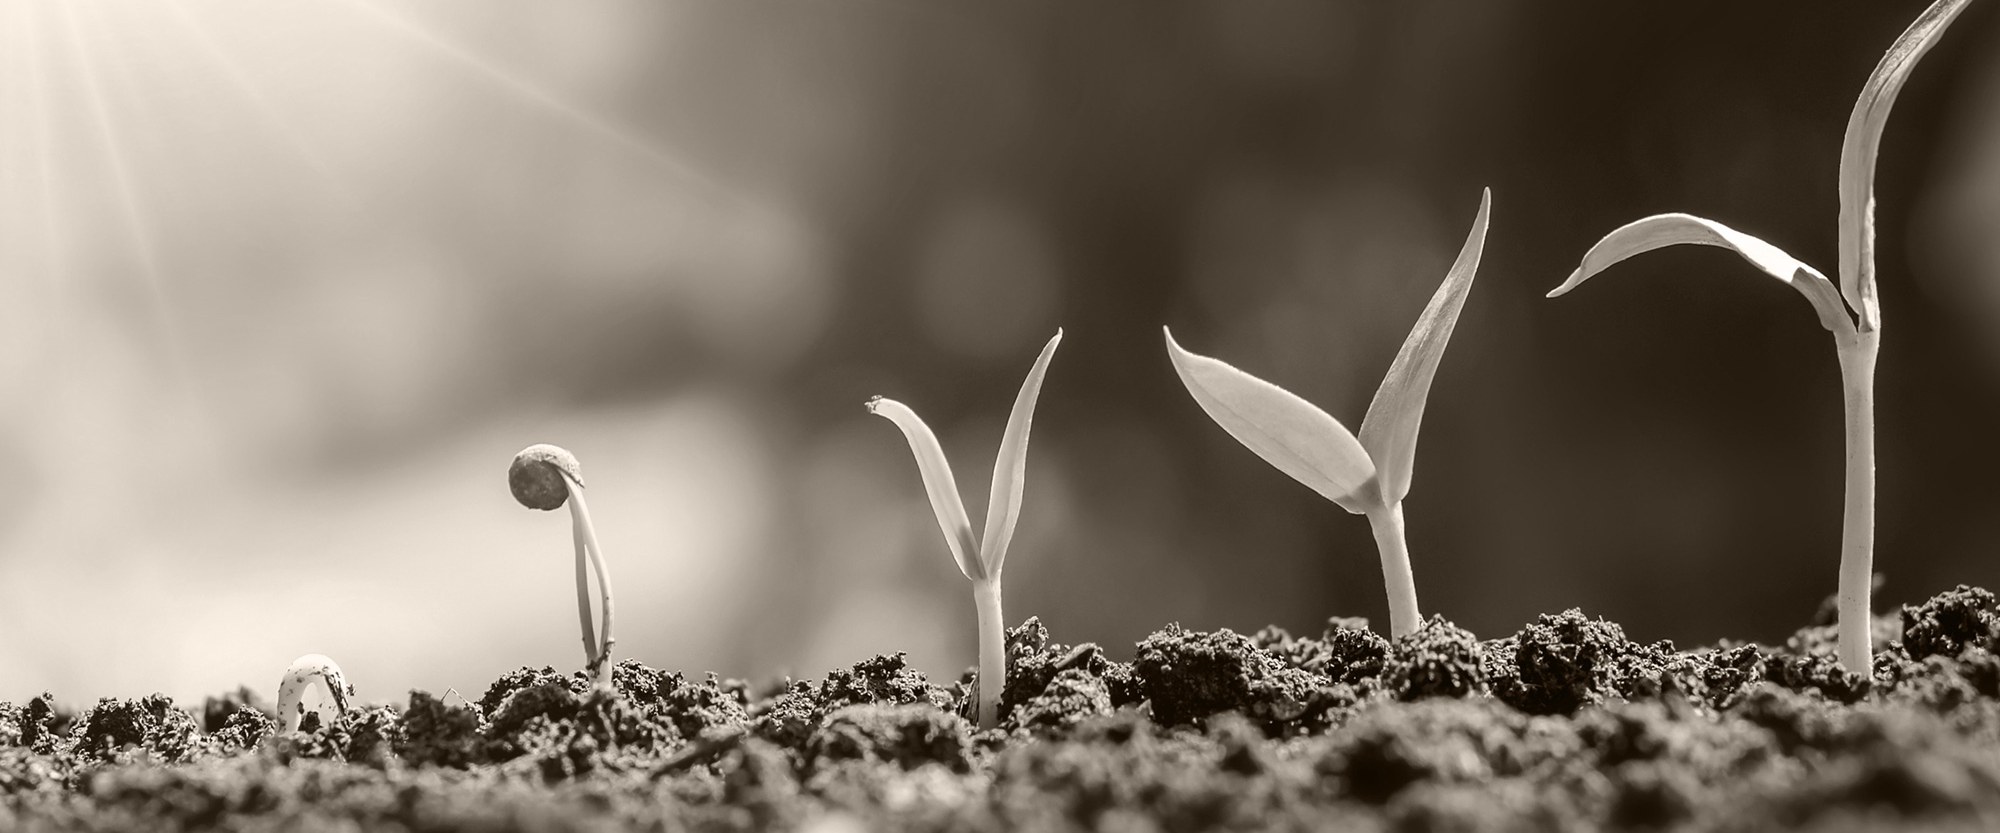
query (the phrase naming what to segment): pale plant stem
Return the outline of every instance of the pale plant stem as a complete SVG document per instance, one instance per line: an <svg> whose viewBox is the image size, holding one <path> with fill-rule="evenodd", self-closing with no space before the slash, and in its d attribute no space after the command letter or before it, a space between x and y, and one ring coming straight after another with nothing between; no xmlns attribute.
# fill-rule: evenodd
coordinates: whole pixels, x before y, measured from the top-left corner
<svg viewBox="0 0 2000 833"><path fill-rule="evenodd" d="M1421 624L1413 575L1405 537L1403 513L1399 501L1393 504L1369 508L1366 513L1377 542L1390 611L1392 637L1401 637L1415 632Z"/></svg>
<svg viewBox="0 0 2000 833"><path fill-rule="evenodd" d="M978 722L981 729L992 728L997 722L999 701L1005 686L1006 654L1000 583L998 576L974 581L974 595L978 618L980 667L976 687L976 697L978 704Z"/></svg>
<svg viewBox="0 0 2000 833"><path fill-rule="evenodd" d="M1844 390L1845 466L1845 501L1838 599L1838 655L1845 670L1865 676L1872 675L1872 565L1875 513L1875 473L1873 383L1879 344L1879 329L1837 335L1837 342Z"/></svg>
<svg viewBox="0 0 2000 833"><path fill-rule="evenodd" d="M608 685L611 680L611 657L614 640L612 633L613 611L611 580L592 524L581 484L571 481L569 500L576 526L581 529L586 551L601 593L600 650L594 657L590 657L588 667L599 685Z"/></svg>
<svg viewBox="0 0 2000 833"><path fill-rule="evenodd" d="M597 655L593 618L591 613L588 589L587 568L587 557L588 545L585 538L583 516L578 513L578 503L570 501L575 557L575 581L580 627L587 665L594 661Z"/></svg>

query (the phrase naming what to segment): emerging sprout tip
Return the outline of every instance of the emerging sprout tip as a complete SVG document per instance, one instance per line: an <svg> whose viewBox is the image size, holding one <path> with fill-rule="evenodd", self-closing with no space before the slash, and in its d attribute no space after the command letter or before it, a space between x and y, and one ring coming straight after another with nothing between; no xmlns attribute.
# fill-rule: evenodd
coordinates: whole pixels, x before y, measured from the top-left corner
<svg viewBox="0 0 2000 833"><path fill-rule="evenodd" d="M348 700L355 694L352 685L348 683L338 665L328 657L320 654L309 654L298 657L287 670L281 680L278 704L279 718L286 732L296 731L300 725L303 712L303 693L314 682L319 682L328 693L336 709L343 714L349 709Z"/></svg>

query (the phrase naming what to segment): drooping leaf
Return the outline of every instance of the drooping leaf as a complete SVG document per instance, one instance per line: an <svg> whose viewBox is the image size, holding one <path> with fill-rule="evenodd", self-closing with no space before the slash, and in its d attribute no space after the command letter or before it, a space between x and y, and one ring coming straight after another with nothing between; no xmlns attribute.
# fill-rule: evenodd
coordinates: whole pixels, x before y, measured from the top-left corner
<svg viewBox="0 0 2000 833"><path fill-rule="evenodd" d="M1183 350L1164 327L1168 355L1186 388L1205 412L1225 431L1271 465L1349 511L1359 513L1365 510L1355 494L1376 474L1375 465L1357 438L1327 413L1298 396L1218 360Z"/></svg>
<svg viewBox="0 0 2000 833"><path fill-rule="evenodd" d="M956 562L967 579L978 580L986 575L979 559L979 550L950 467L933 432L911 409L897 401L878 396L867 401L866 405L870 413L887 418L898 426L906 437L916 461L930 502Z"/></svg>
<svg viewBox="0 0 2000 833"><path fill-rule="evenodd" d="M1614 264L1638 254L1677 244L1707 245L1730 249L1769 275L1797 289L1813 307L1823 327L1837 334L1852 329L1854 325L1835 287L1824 275L1767 242L1705 218L1675 213L1647 217L1618 228L1594 245L1584 256L1580 266L1546 297L1559 297Z"/></svg>
<svg viewBox="0 0 2000 833"><path fill-rule="evenodd" d="M983 536L979 551L986 576L999 577L1018 518L1024 489L1025 463L1034 411L1048 366L1062 337L1060 327L1039 354L1020 390L1010 415L995 463Z"/></svg>
<svg viewBox="0 0 2000 833"><path fill-rule="evenodd" d="M1382 501L1387 505L1398 504L1409 492L1417 441L1428 393L1478 268L1489 219L1490 189L1485 189L1470 231L1458 256L1404 342L1375 395L1361 425L1358 439L1376 465Z"/></svg>
<svg viewBox="0 0 2000 833"><path fill-rule="evenodd" d="M1848 121L1841 154L1839 197L1839 273L1841 291L1860 317L1860 329L1867 332L1879 326L1880 314L1876 294L1874 244L1874 172L1881 135L1892 106L1914 67L1971 0L1937 0L1894 42L1866 82Z"/></svg>

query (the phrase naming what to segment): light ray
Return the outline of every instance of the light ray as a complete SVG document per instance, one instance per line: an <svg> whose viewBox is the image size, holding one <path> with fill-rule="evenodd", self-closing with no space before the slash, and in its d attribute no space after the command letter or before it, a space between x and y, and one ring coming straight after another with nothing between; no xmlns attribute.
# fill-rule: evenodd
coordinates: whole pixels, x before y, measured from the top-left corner
<svg viewBox="0 0 2000 833"><path fill-rule="evenodd" d="M94 60L84 40L74 2L59 3L63 13L71 47L76 57L96 126L103 157L110 172L127 233L145 279L145 287L169 368L184 393L193 394L191 369L186 357L186 348L165 291L160 258L127 163L128 150L120 140Z"/></svg>
<svg viewBox="0 0 2000 833"><path fill-rule="evenodd" d="M26 357L12 354L29 353L38 346L42 323L31 311L43 287L33 273L37 271L39 253L29 228L33 218L20 196L35 186L31 159L38 151L26 136L29 126L10 120L0 120L0 286L10 287L13 303L0 310L0 348L9 352L0 356L0 402L13 403L28 386L16 375ZM29 72L25 71L26 51L14 36L24 29L20 15L8 15L0 27L0 113L25 111L28 94L24 87ZM12 426L8 412L0 411L0 431Z"/></svg>
<svg viewBox="0 0 2000 833"><path fill-rule="evenodd" d="M325 181L329 188L349 205L359 205L362 201L324 158L311 147L305 139L268 99L261 93L241 66L223 50L203 25L188 10L182 0L169 0L166 4L183 30L194 36L206 58L229 82L266 124L284 140L301 160Z"/></svg>
<svg viewBox="0 0 2000 833"><path fill-rule="evenodd" d="M673 173L715 195L734 201L741 199L734 192L706 176L651 140L588 111L563 101L545 90L466 48L445 39L419 24L384 10L368 0L343 0L347 5L360 11L373 20L452 59L511 92L573 121L643 157L667 168Z"/></svg>
<svg viewBox="0 0 2000 833"><path fill-rule="evenodd" d="M0 202L0 276L10 275L24 265L23 245L9 246L11 234L19 234L22 225L11 212L19 209L5 196L25 191L30 177L28 160L38 149L23 146L29 144L25 138L16 139L14 133L27 133L27 127L10 121L0 121L0 167ZM10 37L25 30L25 13L14 15L0 29L0 58L14 59L4 68L0 68L0 112L21 112L27 108L16 103L27 98L25 87L27 52ZM19 63L22 69L16 71L14 63Z"/></svg>
<svg viewBox="0 0 2000 833"><path fill-rule="evenodd" d="M39 171L38 182L42 212L41 225L45 236L41 267L43 283L48 289L48 297L51 307L35 317L42 321L60 321L68 312L68 299L63 279L67 269L67 229L63 221L56 183L59 171L54 136L54 110L49 92L50 76L38 34L41 30L35 3L22 3L25 22L21 28L28 46L23 51L27 63L31 121ZM50 351L55 359L67 355L59 351ZM45 335L53 329L45 326Z"/></svg>

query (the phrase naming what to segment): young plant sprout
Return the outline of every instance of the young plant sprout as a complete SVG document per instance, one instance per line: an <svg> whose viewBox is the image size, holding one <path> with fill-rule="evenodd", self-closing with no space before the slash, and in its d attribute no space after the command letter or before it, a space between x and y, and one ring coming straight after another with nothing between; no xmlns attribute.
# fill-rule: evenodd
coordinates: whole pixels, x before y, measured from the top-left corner
<svg viewBox="0 0 2000 833"><path fill-rule="evenodd" d="M551 511L567 503L572 514L576 588L580 625L587 669L599 685L610 684L614 609L611 582L584 497L584 485L580 477L580 465L575 456L565 449L550 444L536 444L524 449L515 456L508 473L510 489L518 501L527 508ZM594 637L585 563L594 574L601 593L601 639Z"/></svg>
<svg viewBox="0 0 2000 833"><path fill-rule="evenodd" d="M320 654L308 654L297 658L286 671L281 681L277 709L285 732L298 731L303 715L303 694L313 682L319 682L328 693L338 711L343 714L347 711L349 698L354 694L353 688L346 680L339 666L330 658Z"/></svg>
<svg viewBox="0 0 2000 833"><path fill-rule="evenodd" d="M1410 488L1418 433L1430 386L1476 273L1488 224L1491 190L1486 190L1466 241L1451 268L1400 349L1362 421L1358 438L1330 415L1300 397L1223 362L1183 350L1165 327L1167 351L1176 371L1193 398L1220 427L1267 462L1348 511L1368 517L1377 542L1390 607L1392 636L1400 637L1416 631L1421 621L1405 537L1402 503Z"/></svg>
<svg viewBox="0 0 2000 833"><path fill-rule="evenodd" d="M1870 608L1875 492L1873 385L1881 328L1874 262L1874 170L1880 138L1891 107L1913 68L1971 0L1936 0L1895 42L1867 80L1847 123L1839 169L1839 285L1769 243L1709 219L1679 213L1649 216L1612 231L1585 254L1579 267L1548 296L1560 296L1614 264L1638 254L1674 244L1700 244L1728 249L1799 292L1813 307L1822 326L1833 334L1844 389L1845 499L1838 598L1838 658L1849 673L1872 673Z"/></svg>
<svg viewBox="0 0 2000 833"><path fill-rule="evenodd" d="M1025 461L1033 415L1048 365L1063 335L1060 328L1040 352L1018 394L1004 432L993 472L988 506L982 537L975 538L950 467L933 432L907 405L877 395L866 401L868 412L892 420L905 435L917 463L930 502L954 558L962 573L974 583L974 596L978 619L980 667L977 682L978 721L981 728L991 728L997 723L999 698L1005 687L1006 656L1001 598L1001 577L1004 560L1016 526L1023 495Z"/></svg>

